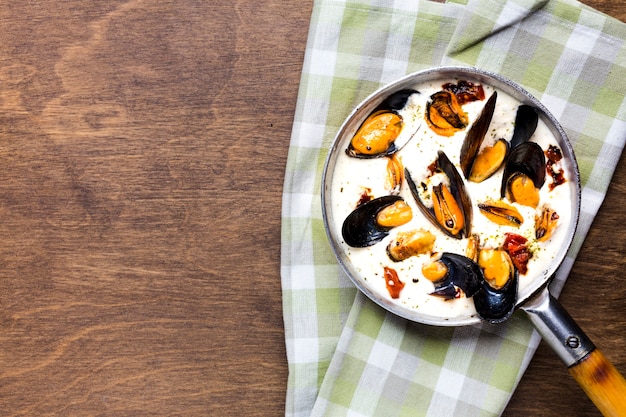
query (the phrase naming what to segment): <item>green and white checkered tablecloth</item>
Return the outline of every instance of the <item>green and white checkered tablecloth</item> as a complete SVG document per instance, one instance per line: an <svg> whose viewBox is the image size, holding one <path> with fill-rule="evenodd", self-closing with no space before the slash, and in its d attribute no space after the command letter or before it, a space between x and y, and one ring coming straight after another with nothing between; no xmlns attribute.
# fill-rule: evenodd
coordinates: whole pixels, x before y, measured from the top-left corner
<svg viewBox="0 0 626 417"><path fill-rule="evenodd" d="M538 345L539 338L523 314L517 313L503 326L482 325L457 328L443 328L411 323L387 313L359 294L337 264L326 237L321 214L320 191L321 174L328 149L340 125L356 104L381 86L411 72L439 65L475 66L501 74L517 82L543 102L561 122L575 148L582 177L582 210L577 237L552 287L558 293L607 190L626 139L626 25L572 0L473 0L439 3L423 0L315 0L285 176L282 218L282 278L284 321L289 368L286 416L489 416L501 414Z"/></svg>

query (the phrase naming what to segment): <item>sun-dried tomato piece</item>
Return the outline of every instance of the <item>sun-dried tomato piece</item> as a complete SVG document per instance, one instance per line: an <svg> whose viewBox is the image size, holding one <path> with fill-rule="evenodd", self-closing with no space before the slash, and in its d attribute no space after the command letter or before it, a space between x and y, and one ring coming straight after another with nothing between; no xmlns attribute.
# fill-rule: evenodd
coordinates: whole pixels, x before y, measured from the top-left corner
<svg viewBox="0 0 626 417"><path fill-rule="evenodd" d="M514 265L521 275L526 274L528 269L527 265L532 255L527 245L527 240L525 237L512 233L507 233L502 247L508 252Z"/></svg>
<svg viewBox="0 0 626 417"><path fill-rule="evenodd" d="M557 147L551 144L545 152L547 158L546 167L547 172L553 180L549 185L549 189L552 190L556 187L566 182L564 175L564 171L560 163L562 156L561 150Z"/></svg>
<svg viewBox="0 0 626 417"><path fill-rule="evenodd" d="M442 86L443 89L452 92L456 97L459 104L462 105L469 102L480 100L484 100L485 96L484 89L482 85L473 83L465 80L460 80L457 84L451 83L447 83Z"/></svg>
<svg viewBox="0 0 626 417"><path fill-rule="evenodd" d="M384 267L384 277L386 284L387 289L391 297L395 299L399 298L401 290L403 289L405 284L399 279L397 272L393 269L388 267Z"/></svg>

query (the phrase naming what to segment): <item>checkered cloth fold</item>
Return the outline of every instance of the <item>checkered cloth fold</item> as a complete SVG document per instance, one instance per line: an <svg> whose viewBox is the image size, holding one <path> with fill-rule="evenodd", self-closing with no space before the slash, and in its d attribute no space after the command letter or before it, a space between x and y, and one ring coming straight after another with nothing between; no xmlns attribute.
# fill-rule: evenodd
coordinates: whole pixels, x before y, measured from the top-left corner
<svg viewBox="0 0 626 417"><path fill-rule="evenodd" d="M411 323L385 312L358 292L338 266L326 237L321 214L320 192L323 164L338 128L356 104L384 84L414 71L441 65L473 66L496 72L515 81L537 97L560 121L575 148L582 178L582 210L577 235L551 289L558 294L604 196L626 140L626 25L573 0L472 0L442 3L419 0L381 0L359 1L317 0L314 4L286 170L283 199L281 267L285 332L289 369L286 416L500 416L537 347L540 339L524 315L517 313L505 324L443 328Z"/></svg>

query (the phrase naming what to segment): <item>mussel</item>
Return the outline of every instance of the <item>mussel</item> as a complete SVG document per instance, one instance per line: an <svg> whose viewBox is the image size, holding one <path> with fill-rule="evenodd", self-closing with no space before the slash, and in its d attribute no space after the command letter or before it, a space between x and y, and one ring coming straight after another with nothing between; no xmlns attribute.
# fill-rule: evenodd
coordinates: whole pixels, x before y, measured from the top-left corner
<svg viewBox="0 0 626 417"><path fill-rule="evenodd" d="M465 252L465 256L469 258L475 262L478 260L478 255L480 247L480 236L477 234L473 234L468 237Z"/></svg>
<svg viewBox="0 0 626 417"><path fill-rule="evenodd" d="M513 278L515 268L511 258L507 251L501 248L482 248L479 253L478 260L478 264L482 269L484 278L489 284L493 288L498 290L503 288L509 280Z"/></svg>
<svg viewBox="0 0 626 417"><path fill-rule="evenodd" d="M478 204L478 207L481 213L494 223L507 226L518 227L523 223L524 219L522 215L515 206L513 206L501 200L494 201L490 200Z"/></svg>
<svg viewBox="0 0 626 417"><path fill-rule="evenodd" d="M527 105L520 105L517 110L513 134L509 142L502 137L489 146L482 146L486 134L494 112L498 93L494 92L490 97L466 135L460 153L460 165L465 178L473 182L482 182L495 173L507 160L510 150L528 141L535 132L538 122L538 114L534 107Z"/></svg>
<svg viewBox="0 0 626 417"><path fill-rule="evenodd" d="M437 237L428 230L420 229L398 232L397 234L391 241L387 247L387 254L394 262L399 262L414 256L431 252L433 248L436 238Z"/></svg>
<svg viewBox="0 0 626 417"><path fill-rule="evenodd" d="M434 283L435 289L431 294L447 299L459 298L461 290L468 297L474 296L479 290L483 281L481 269L474 261L462 255L448 252L444 252L438 260L425 265L422 269L422 275Z"/></svg>
<svg viewBox="0 0 626 417"><path fill-rule="evenodd" d="M346 153L350 156L358 158L377 158L392 155L402 148L410 139L416 133L402 135L405 123L400 112L407 104L411 96L420 92L412 89L404 89L392 94L373 110L364 121L356 132L346 150Z"/></svg>
<svg viewBox="0 0 626 417"><path fill-rule="evenodd" d="M539 200L539 191L545 182L546 170L545 156L541 147L537 144L533 142L524 142L513 148L506 162L501 185L501 197L506 197L509 201L532 207L537 207Z"/></svg>
<svg viewBox="0 0 626 417"><path fill-rule="evenodd" d="M432 203L427 205L422 198L423 194L413 180L409 171L405 167L405 178L419 209L429 221L448 236L459 239L470 236L472 219L472 207L471 200L460 175L457 170L443 151L438 151L438 156L434 166L434 171L444 173L447 181L436 184L432 184L430 196ZM423 189L428 187L424 185L420 185Z"/></svg>
<svg viewBox="0 0 626 417"><path fill-rule="evenodd" d="M446 90L442 90L431 95L430 99L427 103L425 116L427 123L432 130L439 135L446 136L451 136L458 131L462 130L467 126L469 121L467 113L463 110L454 93Z"/></svg>
<svg viewBox="0 0 626 417"><path fill-rule="evenodd" d="M391 194L399 194L401 189L402 184L404 180L404 169L402 161L398 154L393 154L387 158L388 160L386 170L385 185L385 189Z"/></svg>
<svg viewBox="0 0 626 417"><path fill-rule="evenodd" d="M494 113L497 99L497 92L493 92L487 101L477 118L468 131L463 142L460 153L460 163L461 169L466 179L470 178L478 153L486 135ZM488 176L481 172L480 177L486 178L496 170L492 169Z"/></svg>
<svg viewBox="0 0 626 417"><path fill-rule="evenodd" d="M476 156L472 165L468 178L470 181L479 183L492 176L502 165L506 159L510 148L509 142L502 138L500 138L492 145L484 147Z"/></svg>
<svg viewBox="0 0 626 417"><path fill-rule="evenodd" d="M545 204L539 212L535 217L535 236L538 241L547 241L551 236L553 232L556 228L558 223L559 217L558 213L553 209Z"/></svg>
<svg viewBox="0 0 626 417"><path fill-rule="evenodd" d="M534 107L527 105L520 105L517 110L513 135L510 141L511 149L529 140L536 130L538 123L538 115Z"/></svg>
<svg viewBox="0 0 626 417"><path fill-rule="evenodd" d="M487 280L483 280L480 288L473 297L475 307L477 312L481 318L491 323L499 323L505 321L513 312L517 301L518 271L514 270L510 279L500 288L494 288Z"/></svg>
<svg viewBox="0 0 626 417"><path fill-rule="evenodd" d="M406 223L411 220L412 216L411 209L401 197L396 195L389 195L370 200L360 205L347 216L343 223L342 230L342 235L346 244L352 247L366 247L374 245L384 239L392 228Z"/></svg>
<svg viewBox="0 0 626 417"><path fill-rule="evenodd" d="M480 287L473 297L476 310L480 317L485 320L494 323L500 322L506 320L512 313L517 300L517 285L519 274L508 251L503 248L481 248L478 255L478 261L477 263L481 270L482 276Z"/></svg>

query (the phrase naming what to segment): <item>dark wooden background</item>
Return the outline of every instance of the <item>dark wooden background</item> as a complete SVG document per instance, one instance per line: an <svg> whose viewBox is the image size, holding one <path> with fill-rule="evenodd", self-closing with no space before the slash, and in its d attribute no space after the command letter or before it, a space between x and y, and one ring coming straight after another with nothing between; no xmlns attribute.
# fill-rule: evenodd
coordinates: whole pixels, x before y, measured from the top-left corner
<svg viewBox="0 0 626 417"><path fill-rule="evenodd" d="M0 416L277 416L283 414L287 374L281 306L280 271L280 218L283 177L312 3L273 0L249 1L73 1L5 2L0 11ZM626 372L626 319L624 198L626 194L626 161L623 156L607 197L561 298L564 305L622 372ZM504 415L509 416L598 416L597 411L570 378L554 354L542 344ZM587 0L583 1L626 22L626 4L621 0Z"/></svg>

